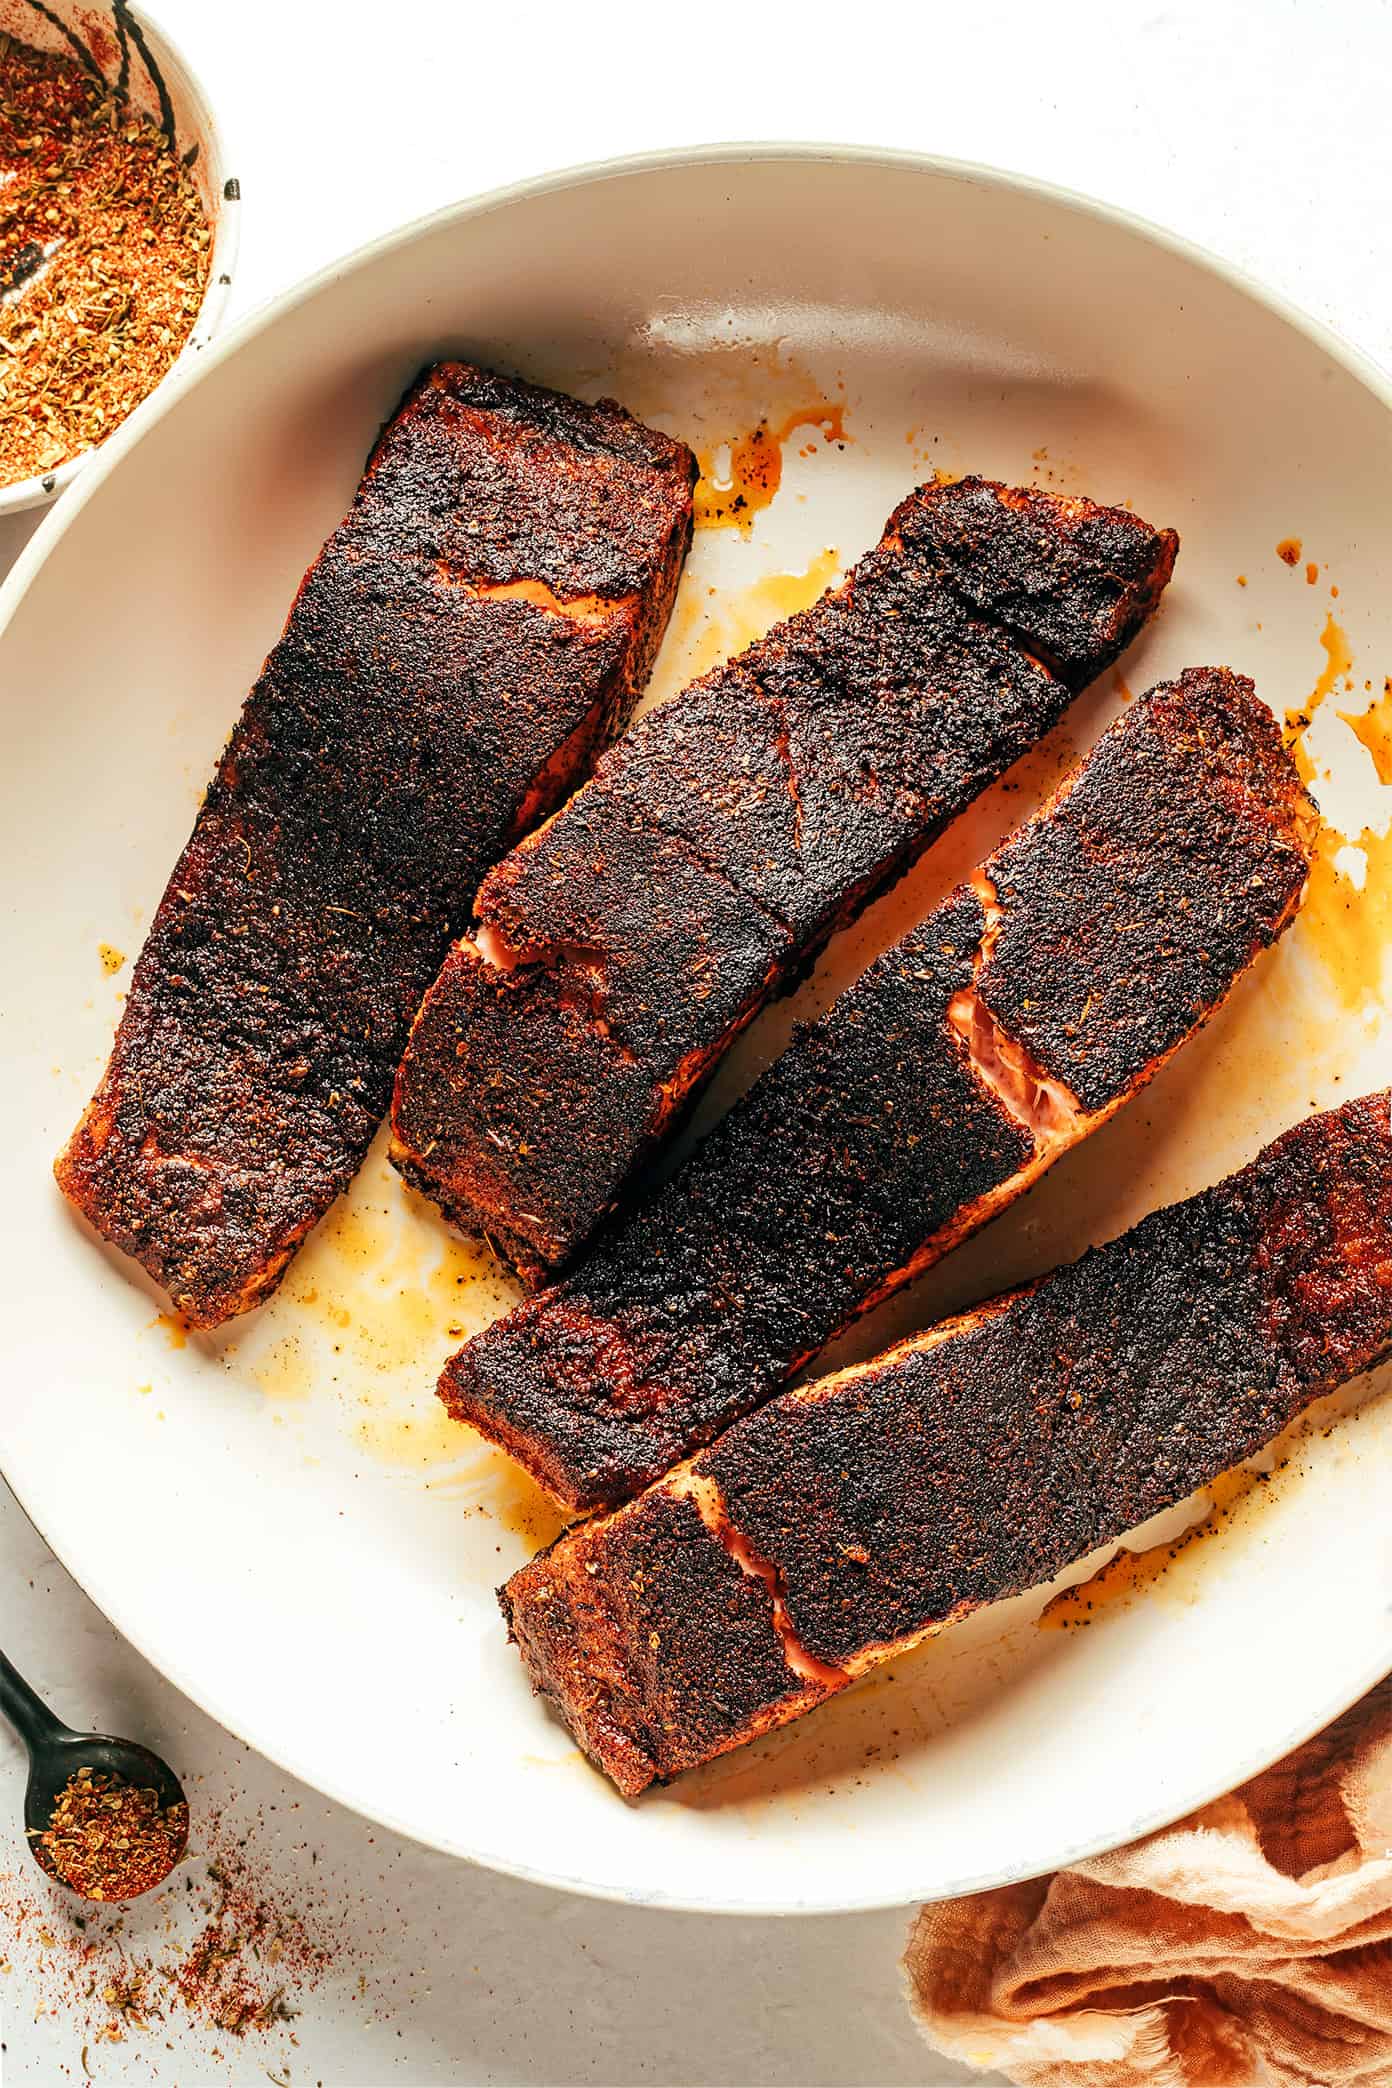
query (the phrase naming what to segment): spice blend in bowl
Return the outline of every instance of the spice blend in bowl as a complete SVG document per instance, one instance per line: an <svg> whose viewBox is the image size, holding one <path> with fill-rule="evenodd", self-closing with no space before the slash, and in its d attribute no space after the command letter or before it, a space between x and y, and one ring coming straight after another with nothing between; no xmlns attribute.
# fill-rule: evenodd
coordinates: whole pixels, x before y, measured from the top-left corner
<svg viewBox="0 0 1392 2088"><path fill-rule="evenodd" d="M99 1902L133 1899L161 1884L182 1858L188 1839L188 1806L182 1802L164 1807L155 1789L143 1789L108 1774L84 1768L77 1771L58 1796L48 1828L33 1836L34 1853L44 1870L79 1895Z"/></svg>
<svg viewBox="0 0 1392 2088"><path fill-rule="evenodd" d="M213 236L194 181L154 122L125 103L100 76L66 55L41 52L8 36L0 37L0 487L39 476L100 443L162 379L190 336L207 287Z"/></svg>

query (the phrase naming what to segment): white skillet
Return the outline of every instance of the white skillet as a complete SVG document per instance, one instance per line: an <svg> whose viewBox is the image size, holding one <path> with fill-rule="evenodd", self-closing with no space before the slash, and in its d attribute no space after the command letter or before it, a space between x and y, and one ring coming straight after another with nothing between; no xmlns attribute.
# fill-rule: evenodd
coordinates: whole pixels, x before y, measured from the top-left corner
<svg viewBox="0 0 1392 2088"><path fill-rule="evenodd" d="M1349 725L1392 672L1386 519L1392 440L1387 383L1342 344L1209 259L1110 210L981 169L829 148L722 148L563 174L444 212L322 273L213 346L91 464L0 591L0 974L4 979L0 1143L5 1159L0 1467L55 1550L117 1625L175 1682L238 1734L316 1786L410 1836L518 1875L652 1905L777 1912L880 1906L1028 1875L1161 1823L1267 1763L1392 1669L1392 1400L1365 1384L1268 1489L1134 1600L1105 1602L1087 1631L1039 1629L1037 1594L968 1625L773 1741L629 1809L586 1767L531 1698L494 1606L493 1587L547 1531L546 1514L502 1460L436 1420L430 1382L457 1334L506 1304L508 1291L374 1160L272 1306L220 1340L177 1340L147 1287L68 1216L49 1172L106 1053L123 983L215 756L307 562L348 501L377 424L422 360L457 351L592 395L606 389L711 451L756 423L811 415L784 440L782 487L750 531L700 535L657 680L660 691L808 597L872 541L891 505L933 466L1080 488L1179 527L1185 544L1166 610L1121 668L1130 688L1209 659L1248 669L1278 710L1301 703L1346 635L1355 687L1330 697L1310 734L1327 807L1367 848L1340 861L1370 892L1327 870L1308 920L1142 1102L1058 1171L1040 1193L842 1347L845 1354L1053 1262L1229 1170L1298 1115L1389 1077L1384 955L1371 932L1392 795ZM825 964L799 1005L815 1006L1020 816L1122 698L1113 678ZM775 1047L794 1011L779 1008L743 1043L711 1109Z"/></svg>

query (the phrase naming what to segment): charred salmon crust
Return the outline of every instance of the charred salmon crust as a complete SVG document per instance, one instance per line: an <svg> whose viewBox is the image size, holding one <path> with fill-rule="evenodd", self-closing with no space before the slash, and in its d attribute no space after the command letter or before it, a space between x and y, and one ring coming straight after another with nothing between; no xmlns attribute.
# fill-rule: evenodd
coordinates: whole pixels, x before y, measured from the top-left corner
<svg viewBox="0 0 1392 2088"><path fill-rule="evenodd" d="M636 701L665 627L689 538L695 464L688 451L607 402L594 406L459 363L426 371L382 433L352 508L305 577L283 633L248 699L151 926L101 1086L56 1169L64 1193L109 1240L140 1261L190 1321L209 1328L257 1303L274 1287L296 1246L357 1169L384 1109L411 1019L490 864L565 795Z"/></svg>
<svg viewBox="0 0 1392 2088"><path fill-rule="evenodd" d="M577 1509L611 1505L634 1493L769 1395L867 1305L881 1300L993 1215L1124 1102L1221 1002L1238 977L1290 921L1304 885L1313 813L1270 713L1240 676L1203 668L1141 696L1107 732L1062 789L963 886L878 962L782 1055L673 1177L609 1230L572 1272L470 1341L448 1365L439 1386L446 1405L515 1454L560 1499Z"/></svg>
<svg viewBox="0 0 1392 2088"><path fill-rule="evenodd" d="M506 1583L502 1605L535 1687L549 1697L586 1752L630 1796L795 1717L965 1613L1048 1580L1262 1448L1309 1405L1392 1352L1392 1135L1386 1090L1302 1123L1221 1184L1164 1211L1036 1284L903 1343L873 1362L779 1396L624 1508L572 1531Z"/></svg>
<svg viewBox="0 0 1392 2088"><path fill-rule="evenodd" d="M395 1088L393 1158L463 1226L490 1238L530 1282L563 1264L611 1210L735 1036L769 997L795 983L832 933L905 868L988 785L1058 720L1072 693L1116 656L1153 608L1171 572L1177 541L1126 512L975 480L923 487L896 510L881 541L836 589L642 720L606 757L582 793L492 872L479 892L474 933L452 951L416 1022Z"/></svg>

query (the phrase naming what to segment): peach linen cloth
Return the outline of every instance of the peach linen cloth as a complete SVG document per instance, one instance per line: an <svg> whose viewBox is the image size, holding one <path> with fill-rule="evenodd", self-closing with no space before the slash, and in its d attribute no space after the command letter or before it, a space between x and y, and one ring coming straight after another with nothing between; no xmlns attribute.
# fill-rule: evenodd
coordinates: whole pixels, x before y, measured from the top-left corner
<svg viewBox="0 0 1392 2088"><path fill-rule="evenodd" d="M1025 2088L1312 2088L1392 2088L1392 1688L1390 1681L1292 1755L1230 1795L1141 1841L1040 1880L921 1908L904 1959L915 2013L929 2042L957 2060L1000 2071Z"/></svg>

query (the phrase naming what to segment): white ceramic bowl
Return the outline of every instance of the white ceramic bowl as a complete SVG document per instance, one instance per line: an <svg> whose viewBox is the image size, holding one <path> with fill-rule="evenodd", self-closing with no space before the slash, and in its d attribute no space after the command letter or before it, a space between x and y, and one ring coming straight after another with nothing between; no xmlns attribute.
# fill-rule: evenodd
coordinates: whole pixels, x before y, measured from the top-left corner
<svg viewBox="0 0 1392 2088"><path fill-rule="evenodd" d="M934 466L1083 489L1180 529L1184 545L1164 609L1120 665L1132 690L1207 660L1245 668L1278 712L1309 702L1334 616L1356 663L1317 718L1318 789L1348 834L1392 829L1392 794L1347 724L1392 670L1386 503L1392 435L1386 380L1328 335L1192 249L1101 207L979 169L829 149L723 149L559 175L457 207L336 264L219 342L107 448L26 549L0 603L0 1117L0 1467L63 1561L136 1646L225 1725L312 1783L401 1832L517 1874L660 1906L816 1912L906 1901L1034 1874L1167 1821L1268 1763L1392 1668L1392 1371L1293 1450L1289 1470L1133 1601L1105 1604L1087 1631L1040 1630L1041 1590L982 1614L771 1739L627 1807L532 1700L492 1591L546 1533L545 1513L514 1467L439 1415L432 1379L461 1330L495 1314L508 1292L374 1156L269 1305L215 1337L178 1338L148 1284L72 1219L50 1173L105 1058L133 960L218 752L312 556L344 512L379 424L424 359L459 352L594 396L606 390L710 452L760 419L784 428L782 486L748 531L699 531L655 682L660 692L813 594L875 539L891 506ZM1328 876L1297 926L1151 1089L1013 1210L854 1333L860 1349L1038 1271L1229 1172L1297 1117L1388 1079L1390 952L1357 947L1354 882ZM983 856L1123 700L1112 675L831 952L808 987L746 1033L709 1097L715 1108L803 1014ZM1382 842L1369 843L1367 882L1385 879Z"/></svg>
<svg viewBox="0 0 1392 2088"><path fill-rule="evenodd" d="M181 156L192 153L191 169L213 234L210 272L202 304L185 346L156 391L211 340L223 317L235 267L240 217L240 183L227 161L224 142L206 93L173 42L143 9L74 0L44 0L42 12L33 0L0 0L0 31L42 50L78 56L114 84L123 81L134 109L160 123ZM0 516L21 512L58 497L97 452L89 449L41 475L0 487Z"/></svg>

